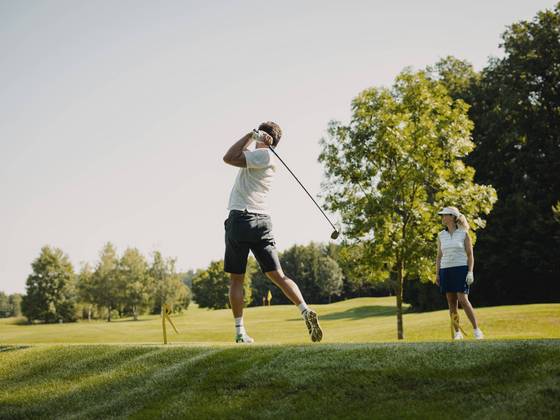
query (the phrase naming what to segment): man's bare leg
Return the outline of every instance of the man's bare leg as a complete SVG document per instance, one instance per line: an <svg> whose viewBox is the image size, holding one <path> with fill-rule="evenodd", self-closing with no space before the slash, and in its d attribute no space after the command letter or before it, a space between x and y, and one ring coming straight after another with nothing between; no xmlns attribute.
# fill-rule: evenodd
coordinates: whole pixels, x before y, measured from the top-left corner
<svg viewBox="0 0 560 420"><path fill-rule="evenodd" d="M308 330L310 337L313 342L318 342L322 340L323 334L322 330L319 324L316 312L308 308L299 288L295 282L284 274L282 270L275 270L277 271L266 272L267 277L276 284L291 301L299 308Z"/></svg>
<svg viewBox="0 0 560 420"><path fill-rule="evenodd" d="M233 314L234 318L243 317L243 304L244 294L243 285L245 274L235 274L231 273L230 278L229 299Z"/></svg>
<svg viewBox="0 0 560 420"><path fill-rule="evenodd" d="M278 270L276 271L266 272L267 277L280 288L288 299L296 305L304 304L304 300L300 290L296 283L291 279L284 275L283 270Z"/></svg>
<svg viewBox="0 0 560 420"><path fill-rule="evenodd" d="M244 325L243 318L244 294L243 285L245 274L236 274L230 273L230 278L229 299L235 321L236 335L236 342L249 343L253 342L253 339L247 335Z"/></svg>

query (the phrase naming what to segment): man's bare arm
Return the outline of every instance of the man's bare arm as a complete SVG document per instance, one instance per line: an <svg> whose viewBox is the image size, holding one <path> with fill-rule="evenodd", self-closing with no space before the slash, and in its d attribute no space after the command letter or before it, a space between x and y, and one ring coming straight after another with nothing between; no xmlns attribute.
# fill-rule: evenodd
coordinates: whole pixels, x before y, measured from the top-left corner
<svg viewBox="0 0 560 420"><path fill-rule="evenodd" d="M239 140L231 146L224 156L223 159L225 163L238 167L246 168L246 161L245 156L243 152L247 150L252 141L252 131L244 136Z"/></svg>

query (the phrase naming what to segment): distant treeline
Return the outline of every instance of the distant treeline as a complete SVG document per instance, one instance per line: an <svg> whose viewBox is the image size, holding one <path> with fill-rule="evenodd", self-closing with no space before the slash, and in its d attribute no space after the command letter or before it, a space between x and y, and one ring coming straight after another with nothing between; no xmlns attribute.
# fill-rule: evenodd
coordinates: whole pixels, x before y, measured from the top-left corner
<svg viewBox="0 0 560 420"><path fill-rule="evenodd" d="M77 274L68 258L61 249L46 246L42 248L39 256L32 262L32 272L28 277L26 283L26 292L21 301L21 312L29 321L56 322L71 322L81 318L104 318L110 321L115 317L132 316L137 319L140 314L153 313L160 313L162 305L166 303L172 306L174 311L180 311L187 308L191 299L190 291L183 281L188 281L189 273L181 274L176 272L174 259L163 257L159 251L154 252L149 262L136 248L127 248L122 255L118 256L112 244L108 242L102 250L98 261L93 267L88 263L83 265Z"/></svg>

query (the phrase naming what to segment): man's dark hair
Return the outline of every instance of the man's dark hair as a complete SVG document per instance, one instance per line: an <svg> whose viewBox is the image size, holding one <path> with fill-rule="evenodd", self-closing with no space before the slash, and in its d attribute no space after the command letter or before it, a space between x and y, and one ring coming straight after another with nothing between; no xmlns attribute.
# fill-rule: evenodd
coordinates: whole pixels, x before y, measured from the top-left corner
<svg viewBox="0 0 560 420"><path fill-rule="evenodd" d="M258 128L258 130L260 130L264 131L268 134L273 138L273 147L277 146L281 138L282 134L282 130L279 125L271 121L266 121L268 122L263 122Z"/></svg>

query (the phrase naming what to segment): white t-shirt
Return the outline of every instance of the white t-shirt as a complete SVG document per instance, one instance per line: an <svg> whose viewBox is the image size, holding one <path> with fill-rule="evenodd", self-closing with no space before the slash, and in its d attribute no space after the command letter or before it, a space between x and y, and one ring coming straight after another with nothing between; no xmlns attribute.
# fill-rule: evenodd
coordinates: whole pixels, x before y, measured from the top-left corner
<svg viewBox="0 0 560 420"><path fill-rule="evenodd" d="M269 208L267 202L267 197L270 190L277 165L276 160L269 149L262 148L251 151L245 151L244 154L246 159L247 167L240 169L229 197L228 210L246 210L251 213L270 214Z"/></svg>
<svg viewBox="0 0 560 420"><path fill-rule="evenodd" d="M446 268L460 266L467 266L467 256L465 246L465 238L468 233L464 230L459 228L454 231L452 235L446 230L441 231L438 235L440 241L440 245L442 253L442 257L440 265L440 268Z"/></svg>

